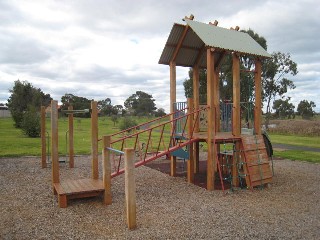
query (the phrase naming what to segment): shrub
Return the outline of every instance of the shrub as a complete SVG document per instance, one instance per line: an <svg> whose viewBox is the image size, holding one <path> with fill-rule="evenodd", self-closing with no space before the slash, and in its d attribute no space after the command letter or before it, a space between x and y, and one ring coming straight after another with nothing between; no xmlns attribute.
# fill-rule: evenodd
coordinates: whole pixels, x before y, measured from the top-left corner
<svg viewBox="0 0 320 240"><path fill-rule="evenodd" d="M40 119L39 113L36 111L35 107L31 106L29 106L27 111L23 114L22 124L21 126L23 131L27 136L32 137L39 137L41 132Z"/></svg>
<svg viewBox="0 0 320 240"><path fill-rule="evenodd" d="M120 130L124 130L135 126L138 125L136 121L132 118L128 117L124 117L126 118L123 118L119 125ZM129 130L128 132L130 132Z"/></svg>

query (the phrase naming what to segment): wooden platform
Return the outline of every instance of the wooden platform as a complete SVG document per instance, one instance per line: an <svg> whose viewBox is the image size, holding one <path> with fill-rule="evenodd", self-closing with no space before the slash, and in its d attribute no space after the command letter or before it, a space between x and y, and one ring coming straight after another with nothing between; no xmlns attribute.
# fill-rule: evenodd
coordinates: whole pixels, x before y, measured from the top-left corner
<svg viewBox="0 0 320 240"><path fill-rule="evenodd" d="M60 209L61 208L66 208L67 206L67 201L71 199L90 197L98 196L104 192L103 181L101 180L92 179L90 178L91 179L86 179L68 180L62 181L59 183L54 183L53 185L54 189L54 193L58 195L58 200Z"/></svg>

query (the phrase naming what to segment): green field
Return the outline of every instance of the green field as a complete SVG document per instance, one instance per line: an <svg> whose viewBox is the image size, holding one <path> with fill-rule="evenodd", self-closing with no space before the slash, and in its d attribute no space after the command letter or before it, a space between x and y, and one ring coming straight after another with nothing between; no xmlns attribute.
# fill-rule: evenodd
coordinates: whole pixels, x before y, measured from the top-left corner
<svg viewBox="0 0 320 240"><path fill-rule="evenodd" d="M0 143L0 157L34 156L41 156L41 145L40 138L29 138L24 135L20 129L14 128L12 118L0 118L0 130L1 134ZM90 154L91 150L91 138L90 134L91 130L91 123L89 118L74 118L74 146L75 154ZM270 135L272 143L279 143L300 146L304 146L316 148L320 148L320 137L311 137L287 135L271 134ZM275 151L275 156L295 160L299 160L313 162L320 162L320 153L316 152L292 150L287 150L283 151ZM109 117L99 117L99 139L104 135L112 134L119 131L118 124L115 126ZM66 136L68 125L68 118L60 118L58 126L59 130L59 154L66 155L67 151L66 146ZM152 135L156 145L160 135L159 131L154 131ZM142 123L151 120L150 118L142 118L134 118L138 123ZM50 119L47 119L46 125L48 134L50 134ZM140 139L141 142L145 142L148 137L148 131ZM169 132L169 127L167 124L164 131ZM168 136L166 136L165 140L168 140Z"/></svg>

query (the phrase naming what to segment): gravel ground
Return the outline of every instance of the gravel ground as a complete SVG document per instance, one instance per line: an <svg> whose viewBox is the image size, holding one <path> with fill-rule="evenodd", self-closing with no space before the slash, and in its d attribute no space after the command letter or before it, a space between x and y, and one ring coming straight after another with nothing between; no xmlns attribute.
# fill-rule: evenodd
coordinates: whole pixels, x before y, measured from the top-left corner
<svg viewBox="0 0 320 240"><path fill-rule="evenodd" d="M51 181L51 168L40 169L40 158L25 157L27 158L0 158L0 185L1 189L0 198L0 239L320 239L320 164L282 160L275 161L275 176L270 188L252 191L246 190L240 190L233 193L224 194L220 191L209 192L204 189L188 183L182 178L174 178L150 168L142 166L136 170L137 198L137 229L131 231L127 229L125 220L124 197L124 175L112 179L113 204L109 206L103 206L101 197L69 201L68 209L58 209L57 198L52 194ZM76 157L75 162L76 168L70 170L65 164L61 164L61 178L69 178L90 177L90 157Z"/></svg>

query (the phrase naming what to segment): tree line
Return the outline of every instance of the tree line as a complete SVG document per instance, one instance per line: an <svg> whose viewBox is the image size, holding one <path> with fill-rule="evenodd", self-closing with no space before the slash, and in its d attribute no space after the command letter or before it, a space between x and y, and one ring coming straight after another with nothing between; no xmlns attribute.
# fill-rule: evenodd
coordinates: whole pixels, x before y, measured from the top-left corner
<svg viewBox="0 0 320 240"><path fill-rule="evenodd" d="M39 112L41 106L48 107L52 99L50 94L46 94L39 88L37 88L27 81L16 80L14 84L13 88L9 90L11 94L8 100L7 106L11 113L16 128L21 128L25 134L31 137L38 137L40 134L40 116ZM111 97L98 101L98 110L100 116L111 116L114 123L117 122L117 116L131 115L136 116L151 116L153 115L157 117L165 115L165 110L162 108L157 109L155 105L155 99L149 94L142 91L137 91L124 101L124 107L121 105L112 105ZM86 109L90 109L91 105L91 100L87 98L75 95L70 93L67 93L61 97L61 102L62 104L58 110L63 114L63 110L67 110L69 106L73 106L73 109L79 110ZM90 117L90 113L77 113L75 117Z"/></svg>

